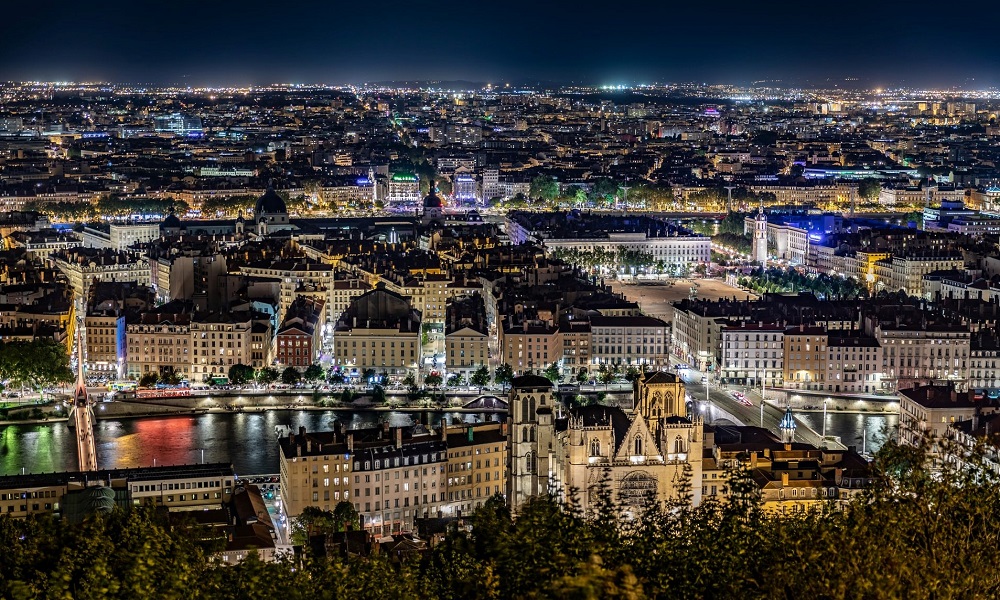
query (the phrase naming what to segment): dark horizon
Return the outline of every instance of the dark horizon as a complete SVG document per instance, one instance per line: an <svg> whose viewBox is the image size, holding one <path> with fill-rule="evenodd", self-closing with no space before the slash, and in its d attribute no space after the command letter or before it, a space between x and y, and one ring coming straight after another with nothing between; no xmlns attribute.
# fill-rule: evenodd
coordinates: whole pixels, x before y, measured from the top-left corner
<svg viewBox="0 0 1000 600"><path fill-rule="evenodd" d="M410 3L388 0L375 11L356 3L327 3L303 10L281 9L260 0L201 2L186 0L150 8L122 0L107 0L98 11L84 4L62 0L44 0L8 6L5 52L0 56L0 79L19 81L107 81L189 86L263 85L272 83L341 84L387 81L467 80L493 83L542 81L596 85L694 81L746 85L765 80L779 80L789 87L824 87L824 83L854 78L870 83L865 87L959 87L973 91L1000 84L1000 47L985 44L991 37L990 20L974 18L976 2L962 11L940 11L928 2L909 3L907 13L881 3L848 0L833 10L783 3L755 3L721 0L712 5L628 2L609 5L592 1L537 3L528 9L510 5L473 5L447 0L431 8L417 8Z"/></svg>

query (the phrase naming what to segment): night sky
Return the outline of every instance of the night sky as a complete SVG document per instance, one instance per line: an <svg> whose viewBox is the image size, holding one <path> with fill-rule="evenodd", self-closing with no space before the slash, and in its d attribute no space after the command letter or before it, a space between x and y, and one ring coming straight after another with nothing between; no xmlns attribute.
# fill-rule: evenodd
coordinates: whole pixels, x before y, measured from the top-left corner
<svg viewBox="0 0 1000 600"><path fill-rule="evenodd" d="M976 89L1000 83L1000 47L993 31L996 7L980 0L949 5L916 1L845 0L841 2L699 1L654 0L494 2L472 0L437 2L382 0L376 2L223 0L126 1L10 0L4 4L0 41L0 79L141 82L169 84L338 83L390 80L462 79L485 82L540 80L600 84L682 81L742 83L779 78L788 84L815 84L856 76L866 85L955 85Z"/></svg>

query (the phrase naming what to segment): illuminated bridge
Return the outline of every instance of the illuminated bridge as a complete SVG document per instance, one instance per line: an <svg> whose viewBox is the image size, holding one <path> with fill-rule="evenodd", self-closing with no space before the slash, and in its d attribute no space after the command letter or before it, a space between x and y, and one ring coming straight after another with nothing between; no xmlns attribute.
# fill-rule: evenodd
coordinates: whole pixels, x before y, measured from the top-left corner
<svg viewBox="0 0 1000 600"><path fill-rule="evenodd" d="M78 375L74 395L74 403L72 408L75 430L79 471L84 472L96 471L98 468L93 424L94 418L84 375L83 341L80 335L80 328L77 327L77 367Z"/></svg>

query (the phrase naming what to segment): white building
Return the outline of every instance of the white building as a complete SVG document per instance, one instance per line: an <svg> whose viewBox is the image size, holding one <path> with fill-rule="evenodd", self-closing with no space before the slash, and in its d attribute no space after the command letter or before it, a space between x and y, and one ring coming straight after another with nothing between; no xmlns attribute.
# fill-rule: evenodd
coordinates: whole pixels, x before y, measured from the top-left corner
<svg viewBox="0 0 1000 600"><path fill-rule="evenodd" d="M779 324L755 323L743 323L738 326L724 327L721 332L722 343L721 376L726 383L754 386L760 386L762 382L768 387L780 387L783 381L784 359L784 326Z"/></svg>
<svg viewBox="0 0 1000 600"><path fill-rule="evenodd" d="M147 243L160 238L160 223L137 223L135 224L111 224L107 226L93 225L85 226L80 235L82 246L88 248L103 248L121 251L126 250L136 244Z"/></svg>
<svg viewBox="0 0 1000 600"><path fill-rule="evenodd" d="M883 388L901 391L918 385L950 383L963 390L967 384L968 372L971 357L970 334L968 326L951 326L944 324L928 324L921 328L904 325L881 324L875 328L875 336L882 348L883 368Z"/></svg>

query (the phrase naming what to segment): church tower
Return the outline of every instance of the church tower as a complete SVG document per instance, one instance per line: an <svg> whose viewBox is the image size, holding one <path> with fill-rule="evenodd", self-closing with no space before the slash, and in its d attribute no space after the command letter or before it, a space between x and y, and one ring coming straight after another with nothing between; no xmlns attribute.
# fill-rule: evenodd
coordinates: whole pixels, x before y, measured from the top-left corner
<svg viewBox="0 0 1000 600"><path fill-rule="evenodd" d="M515 510L528 499L548 492L550 465L554 434L554 413L556 402L552 384L547 378L530 374L514 378L510 389L508 420L508 457L510 468L507 485L507 500L511 508Z"/></svg>
<svg viewBox="0 0 1000 600"><path fill-rule="evenodd" d="M752 260L762 266L766 266L767 258L767 218L763 211L763 202L762 200L754 222L754 229L752 241Z"/></svg>
<svg viewBox="0 0 1000 600"><path fill-rule="evenodd" d="M650 432L654 438L659 440L664 418L675 416L680 417L687 417L687 411L685 397L685 386L682 380L673 373L661 372L650 372L644 374L635 384L635 395L636 401L635 414L642 417L646 422Z"/></svg>

